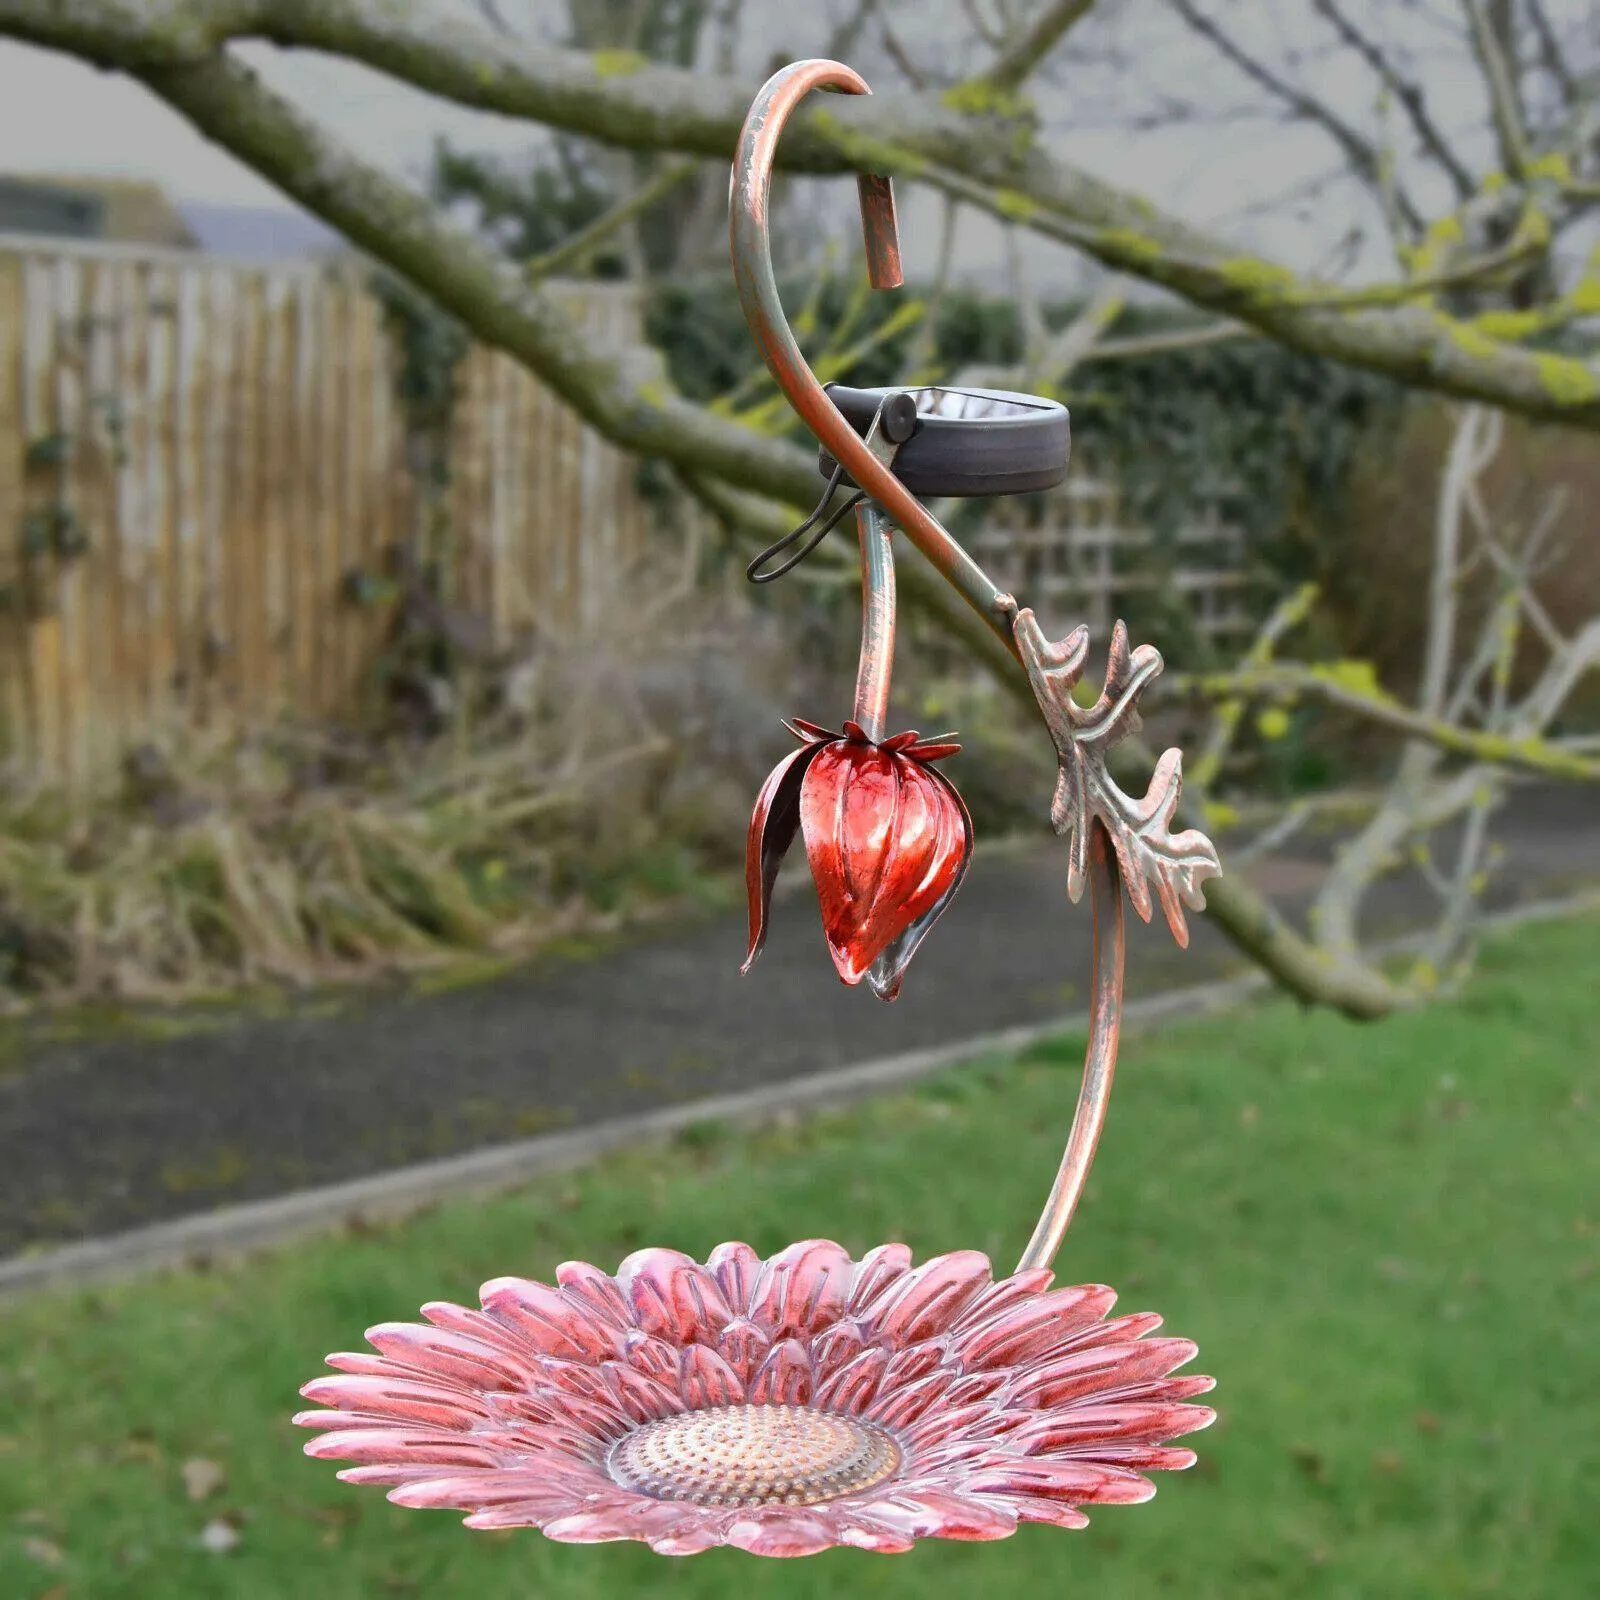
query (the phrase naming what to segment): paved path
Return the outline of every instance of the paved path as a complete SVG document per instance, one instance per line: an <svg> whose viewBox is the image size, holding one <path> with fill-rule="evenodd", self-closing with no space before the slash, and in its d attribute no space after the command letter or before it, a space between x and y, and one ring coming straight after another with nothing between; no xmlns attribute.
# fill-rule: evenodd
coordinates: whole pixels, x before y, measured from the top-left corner
<svg viewBox="0 0 1600 1600"><path fill-rule="evenodd" d="M979 856L955 903L923 947L894 1006L836 982L808 892L781 900L767 950L748 978L741 978L743 912L659 927L591 961L547 961L478 988L352 1003L335 1014L245 1019L224 1029L171 1038L119 1037L45 1045L0 1072L0 1254L111 1232L528 1136L855 1064L1082 1009L1088 969L1089 908L1066 903L1064 854L1055 842ZM1600 876L1600 811L1590 794L1570 790L1529 793L1502 831L1511 856L1497 906L1566 892ZM1242 970L1232 948L1199 916L1191 951L1179 953L1164 930L1130 921L1130 995L1138 997ZM1313 852L1262 865L1260 884L1287 908L1303 902L1319 871ZM1415 923L1424 899L1419 884L1397 879L1374 899L1374 933L1391 934Z"/></svg>

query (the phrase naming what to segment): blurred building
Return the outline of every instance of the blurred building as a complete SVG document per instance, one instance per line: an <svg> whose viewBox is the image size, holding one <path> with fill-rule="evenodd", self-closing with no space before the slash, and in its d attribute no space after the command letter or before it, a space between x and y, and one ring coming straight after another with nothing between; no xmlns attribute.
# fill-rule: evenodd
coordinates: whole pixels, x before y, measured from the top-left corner
<svg viewBox="0 0 1600 1600"><path fill-rule="evenodd" d="M0 234L26 235L202 252L222 258L265 264L331 255L346 248L341 236L302 211L293 208L177 202L156 182L110 177L0 175Z"/></svg>
<svg viewBox="0 0 1600 1600"><path fill-rule="evenodd" d="M158 183L116 178L0 175L0 233L15 233L154 246L172 249L198 249L201 243L179 209Z"/></svg>

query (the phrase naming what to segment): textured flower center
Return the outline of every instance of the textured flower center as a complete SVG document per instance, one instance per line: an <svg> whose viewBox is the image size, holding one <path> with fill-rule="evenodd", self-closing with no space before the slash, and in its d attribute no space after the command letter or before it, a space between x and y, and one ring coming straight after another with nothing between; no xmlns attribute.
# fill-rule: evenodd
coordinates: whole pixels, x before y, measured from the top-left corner
<svg viewBox="0 0 1600 1600"><path fill-rule="evenodd" d="M714 1506L811 1505L869 1488L890 1477L900 1464L900 1448L886 1431L860 1419L788 1405L739 1404L671 1416L646 1424L616 1443L607 1465L618 1483L657 1498Z"/></svg>

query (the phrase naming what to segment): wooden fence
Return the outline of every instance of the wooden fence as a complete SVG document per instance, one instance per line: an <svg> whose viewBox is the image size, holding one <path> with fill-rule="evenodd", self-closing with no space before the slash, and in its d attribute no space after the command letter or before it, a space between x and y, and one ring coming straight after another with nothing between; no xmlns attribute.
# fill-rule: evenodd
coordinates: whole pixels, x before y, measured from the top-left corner
<svg viewBox="0 0 1600 1600"><path fill-rule="evenodd" d="M377 573L442 511L448 526L452 596L506 645L531 625L554 632L591 626L646 545L650 514L635 489L634 467L509 358L475 347L465 360L449 445L452 474L441 506L416 479L382 309L356 271L311 265L246 268L191 254L0 237L0 762L32 779L82 791L110 777L128 747L183 730L247 728L283 715L328 716L351 711L390 621L391 606L352 600L352 575ZM1056 623L1087 619L1100 637L1146 576L1136 571L1143 535L1122 525L1114 488L1077 470L1040 520L997 507L976 547L994 572ZM1216 552L1158 580L1186 591L1201 631L1220 637L1243 627L1237 564ZM625 286L558 287L600 347L621 348L640 340L639 302ZM1205 524L1194 538L1216 544L1220 530Z"/></svg>
<svg viewBox="0 0 1600 1600"><path fill-rule="evenodd" d="M249 269L200 256L0 238L0 754L29 776L78 788L107 776L128 745L182 728L243 726L292 710L312 716L347 710L388 624L387 606L353 602L350 574L377 572L434 511L408 466L407 436L382 309L355 272L303 264ZM509 358L475 347L464 364L450 450L455 472L446 496L458 600L488 618L501 642L532 622L559 629L593 622L615 577L643 550L647 520L630 464ZM599 346L622 347L640 338L636 300L623 289L586 285L561 289Z"/></svg>

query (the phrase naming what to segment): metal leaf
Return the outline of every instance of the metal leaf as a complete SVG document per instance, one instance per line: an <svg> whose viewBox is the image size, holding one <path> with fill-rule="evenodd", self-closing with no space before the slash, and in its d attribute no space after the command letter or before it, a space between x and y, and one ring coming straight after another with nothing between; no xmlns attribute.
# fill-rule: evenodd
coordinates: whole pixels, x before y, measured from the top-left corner
<svg viewBox="0 0 1600 1600"><path fill-rule="evenodd" d="M1119 620L1113 631L1103 692L1092 707L1080 707L1072 696L1088 658L1089 634L1081 625L1060 642L1047 641L1031 609L1020 609L1012 626L1018 649L1058 753L1060 774L1050 813L1055 831L1069 841L1068 891L1074 903L1081 897L1086 879L1090 828L1097 817L1108 830L1133 907L1147 923L1153 911L1150 884L1155 885L1169 928L1180 947L1189 943L1183 905L1203 910L1203 879L1222 873L1216 851L1205 835L1195 830L1169 831L1181 792L1181 752L1169 748L1158 763L1145 796L1137 800L1123 792L1105 768L1107 752L1140 729L1139 697L1163 667L1159 651L1146 644L1130 650L1126 628Z"/></svg>

